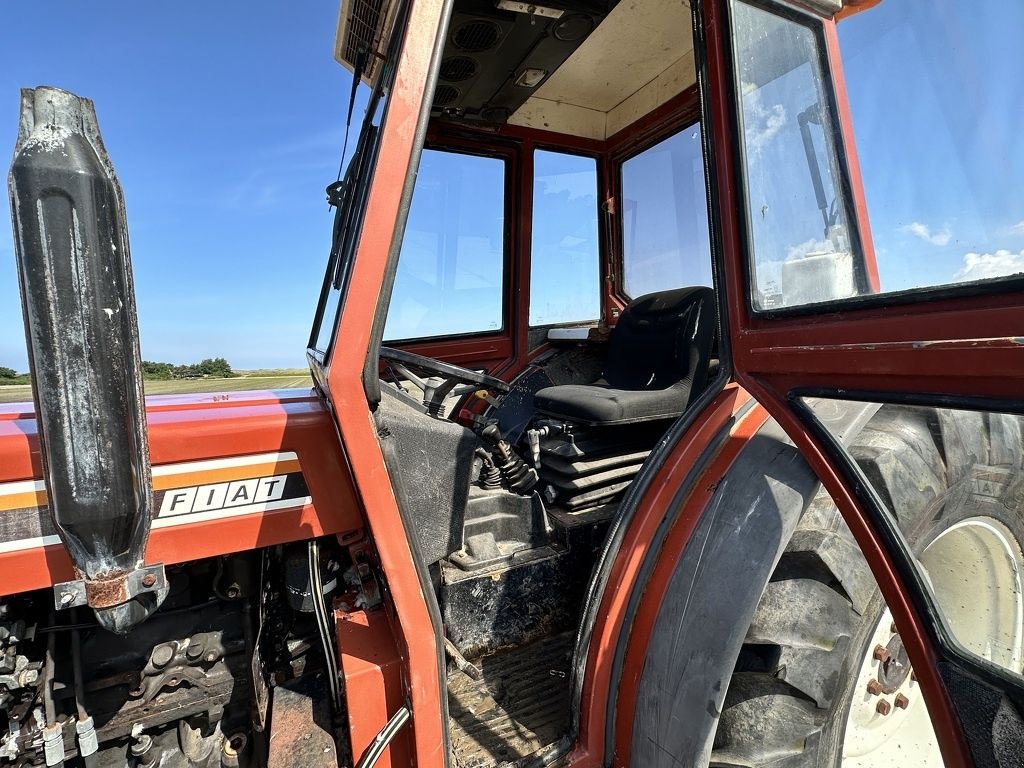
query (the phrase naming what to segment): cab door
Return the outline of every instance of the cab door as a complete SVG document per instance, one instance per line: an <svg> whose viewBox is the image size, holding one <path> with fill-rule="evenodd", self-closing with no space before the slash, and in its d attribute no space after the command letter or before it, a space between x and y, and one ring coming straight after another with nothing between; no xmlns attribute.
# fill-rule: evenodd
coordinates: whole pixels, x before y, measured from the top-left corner
<svg viewBox="0 0 1024 768"><path fill-rule="evenodd" d="M702 80L717 255L724 277L733 376L764 405L799 447L832 494L869 562L915 670L946 765L1020 765L1024 700L1021 559L1024 397L1024 279L1024 146L1010 116L1020 114L1022 65L1012 37L1024 21L1021 8L993 1L961 5L921 2L833 3L809 1L799 6L765 0L708 0L696 9L709 54ZM871 454L852 455L830 427L829 412L866 402L893 414L904 442L920 438L935 448L904 458L880 435ZM902 489L915 487L932 500L920 510L910 510ZM959 514L924 538L954 503Z"/></svg>

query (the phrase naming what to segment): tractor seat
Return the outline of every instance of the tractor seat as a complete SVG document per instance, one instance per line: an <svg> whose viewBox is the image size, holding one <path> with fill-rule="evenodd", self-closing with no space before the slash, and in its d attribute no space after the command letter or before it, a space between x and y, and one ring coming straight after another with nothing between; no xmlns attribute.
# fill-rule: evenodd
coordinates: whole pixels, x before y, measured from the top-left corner
<svg viewBox="0 0 1024 768"><path fill-rule="evenodd" d="M631 301L610 333L604 375L588 385L559 385L541 389L534 396L535 407L544 415L587 425L619 425L677 417L685 410L692 397L701 392L706 384L716 325L713 289L705 287L689 287L647 294Z"/></svg>

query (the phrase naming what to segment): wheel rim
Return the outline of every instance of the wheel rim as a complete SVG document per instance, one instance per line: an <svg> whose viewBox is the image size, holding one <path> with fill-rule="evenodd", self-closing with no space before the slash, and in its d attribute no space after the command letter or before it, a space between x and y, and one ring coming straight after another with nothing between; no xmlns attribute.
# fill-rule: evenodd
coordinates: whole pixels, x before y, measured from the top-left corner
<svg viewBox="0 0 1024 768"><path fill-rule="evenodd" d="M944 617L956 639L971 652L1014 671L1020 671L1024 657L1024 602L1022 586L1024 556L1010 529L992 518L976 517L962 521L942 533L924 551L919 558ZM926 705L911 670L889 610L885 610L870 639L858 673L844 733L843 768L869 768L893 759L904 765L909 757L918 766L943 765Z"/></svg>

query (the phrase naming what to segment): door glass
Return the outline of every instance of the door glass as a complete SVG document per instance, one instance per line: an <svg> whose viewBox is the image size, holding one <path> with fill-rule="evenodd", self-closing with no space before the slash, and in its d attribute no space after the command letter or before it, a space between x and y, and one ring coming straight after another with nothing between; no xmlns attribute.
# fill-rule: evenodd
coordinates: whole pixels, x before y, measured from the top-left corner
<svg viewBox="0 0 1024 768"><path fill-rule="evenodd" d="M534 180L529 325L534 326L550 325L597 320L600 314L597 179L596 159L539 150L534 153Z"/></svg>
<svg viewBox="0 0 1024 768"><path fill-rule="evenodd" d="M848 93L882 291L894 291L1020 275L1024 270L1024 150L1018 123L1024 111L1024 58L1020 53L1020 32L1024 27L1024 3L993 0L941 4L941 9L931 0L888 1L841 22L838 28Z"/></svg>
<svg viewBox="0 0 1024 768"><path fill-rule="evenodd" d="M423 151L405 232L383 339L398 340L501 330L503 322L503 285L505 242L505 163L501 159L427 149Z"/></svg>
<svg viewBox="0 0 1024 768"><path fill-rule="evenodd" d="M819 422L842 442L898 527L952 636L966 650L1019 676L1024 670L1024 433L1022 418L1015 414L816 399L804 400ZM865 424L849 435L849 423Z"/></svg>
<svg viewBox="0 0 1024 768"><path fill-rule="evenodd" d="M623 240L623 290L629 297L636 297L652 292L679 287L712 286L710 245L700 125L694 124L625 161L621 169Z"/></svg>
<svg viewBox="0 0 1024 768"><path fill-rule="evenodd" d="M850 222L832 133L833 113L825 91L820 58L820 40L809 27L741 2L733 3L734 42L742 151L748 208L746 217L752 258L752 302L754 309L775 309L856 296L866 288L860 254L854 250L849 227Z"/></svg>

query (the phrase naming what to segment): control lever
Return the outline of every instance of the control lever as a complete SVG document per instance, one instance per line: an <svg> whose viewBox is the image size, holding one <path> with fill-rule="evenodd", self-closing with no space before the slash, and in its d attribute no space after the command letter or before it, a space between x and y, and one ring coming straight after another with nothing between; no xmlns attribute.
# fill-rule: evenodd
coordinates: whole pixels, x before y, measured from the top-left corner
<svg viewBox="0 0 1024 768"><path fill-rule="evenodd" d="M511 491L521 495L528 495L538 482L539 478L536 469L528 466L518 455L513 448L503 437L496 423L492 423L483 429L480 434L487 442L491 443L497 459L496 463L503 478Z"/></svg>
<svg viewBox="0 0 1024 768"><path fill-rule="evenodd" d="M527 430L526 436L532 462L535 468L539 469L541 465L540 460L540 439L548 435L550 431L549 426L544 426L539 428L534 428Z"/></svg>

